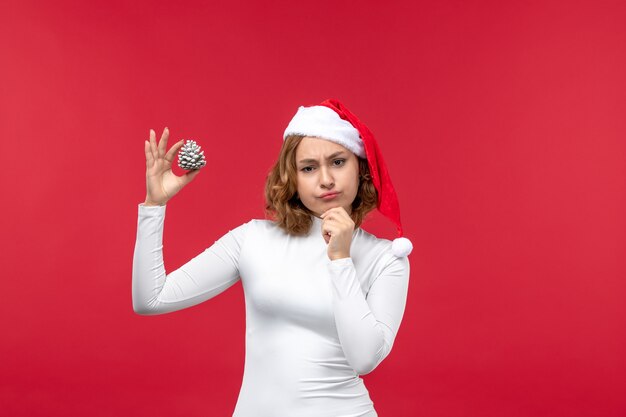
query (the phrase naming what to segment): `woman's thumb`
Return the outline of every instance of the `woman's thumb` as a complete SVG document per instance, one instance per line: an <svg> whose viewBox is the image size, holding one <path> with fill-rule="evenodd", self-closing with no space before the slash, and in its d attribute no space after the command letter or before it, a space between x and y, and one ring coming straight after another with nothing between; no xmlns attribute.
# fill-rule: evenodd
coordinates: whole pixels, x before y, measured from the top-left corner
<svg viewBox="0 0 626 417"><path fill-rule="evenodd" d="M185 185L192 181L198 174L200 171L200 169L194 169L185 173L183 177Z"/></svg>

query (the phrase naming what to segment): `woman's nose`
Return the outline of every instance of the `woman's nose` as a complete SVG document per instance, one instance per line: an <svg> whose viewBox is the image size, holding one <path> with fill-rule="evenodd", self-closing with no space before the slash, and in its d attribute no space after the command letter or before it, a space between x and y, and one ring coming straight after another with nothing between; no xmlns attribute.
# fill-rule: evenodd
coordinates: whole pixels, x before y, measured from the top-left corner
<svg viewBox="0 0 626 417"><path fill-rule="evenodd" d="M334 184L334 180L328 167L321 167L320 170L320 181L321 185L327 188L331 188Z"/></svg>

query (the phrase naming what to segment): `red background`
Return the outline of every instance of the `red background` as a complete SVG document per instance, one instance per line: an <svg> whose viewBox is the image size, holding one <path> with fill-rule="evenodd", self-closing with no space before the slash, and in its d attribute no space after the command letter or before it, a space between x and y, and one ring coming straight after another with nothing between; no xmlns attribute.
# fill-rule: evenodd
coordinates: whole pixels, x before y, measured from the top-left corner
<svg viewBox="0 0 626 417"><path fill-rule="evenodd" d="M150 129L171 128L171 143L182 138L195 138L206 150L208 167L168 205L165 229L165 265L170 272L207 247L228 230L252 218L263 218L263 183L279 151L282 132L299 105L311 105L333 96L343 101L377 136L400 199L404 229L414 244L407 309L391 355L364 379L380 416L626 416L626 309L625 305L626 249L626 3L620 1L420 2L180 2L163 1L45 2L4 0L0 8L0 116L2 299L0 306L0 414L8 416L229 416L234 408L243 372L245 316L241 283L207 303L169 315L145 318L132 313L131 270L138 206L145 196L144 142ZM366 228L382 237L393 238L393 225L376 215Z"/></svg>

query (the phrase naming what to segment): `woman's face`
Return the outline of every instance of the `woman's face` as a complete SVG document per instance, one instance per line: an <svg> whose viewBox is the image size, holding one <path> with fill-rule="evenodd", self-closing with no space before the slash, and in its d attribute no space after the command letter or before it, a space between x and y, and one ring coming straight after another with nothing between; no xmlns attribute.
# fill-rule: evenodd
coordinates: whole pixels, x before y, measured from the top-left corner
<svg viewBox="0 0 626 417"><path fill-rule="evenodd" d="M323 139L311 137L303 137L296 150L297 188L298 195L303 204L318 217L330 208L343 207L350 215L352 203L357 195L359 183L359 166L358 157L348 149L336 143Z"/></svg>

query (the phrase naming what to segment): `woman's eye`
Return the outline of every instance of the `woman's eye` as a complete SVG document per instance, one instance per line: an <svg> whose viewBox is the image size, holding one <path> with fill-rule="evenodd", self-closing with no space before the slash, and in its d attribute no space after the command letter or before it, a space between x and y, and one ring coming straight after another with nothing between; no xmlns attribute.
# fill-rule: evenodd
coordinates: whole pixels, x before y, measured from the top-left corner
<svg viewBox="0 0 626 417"><path fill-rule="evenodd" d="M333 160L332 162L334 166L339 166L344 165L346 160L344 159L335 159L337 160ZM301 168L302 173L303 172L310 172L315 169L315 167L309 166Z"/></svg>

